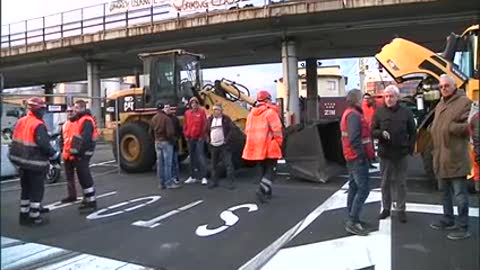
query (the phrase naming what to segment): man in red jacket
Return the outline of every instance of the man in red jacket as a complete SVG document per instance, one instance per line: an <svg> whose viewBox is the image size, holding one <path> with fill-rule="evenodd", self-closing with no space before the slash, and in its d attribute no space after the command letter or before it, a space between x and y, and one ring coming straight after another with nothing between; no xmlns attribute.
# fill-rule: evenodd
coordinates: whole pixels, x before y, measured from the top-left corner
<svg viewBox="0 0 480 270"><path fill-rule="evenodd" d="M204 145L205 145L204 134L207 120L205 111L200 107L198 99L196 97L192 97L189 101L190 109L185 112L183 130L184 135L187 141L189 151L190 161L191 175L185 182L186 184L195 183L200 178L202 185L207 185L208 181L206 177L207 169L206 171L207 166L205 158Z"/></svg>

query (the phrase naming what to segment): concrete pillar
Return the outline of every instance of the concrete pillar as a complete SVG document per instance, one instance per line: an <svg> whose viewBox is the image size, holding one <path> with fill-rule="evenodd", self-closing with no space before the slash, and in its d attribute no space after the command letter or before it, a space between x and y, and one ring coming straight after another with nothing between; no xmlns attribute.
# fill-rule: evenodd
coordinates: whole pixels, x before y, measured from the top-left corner
<svg viewBox="0 0 480 270"><path fill-rule="evenodd" d="M101 99L100 101L101 93L101 83L99 75L99 67L98 63L88 62L87 65L87 92L88 96L92 97L88 102L87 106L91 111L92 114L95 118L99 127L103 125L103 120L101 116Z"/></svg>
<svg viewBox="0 0 480 270"><path fill-rule="evenodd" d="M317 64L317 60L310 58L306 60L306 74L307 90L306 113L307 122L310 123L318 119L318 87Z"/></svg>
<svg viewBox="0 0 480 270"><path fill-rule="evenodd" d="M293 122L297 125L300 121L299 91L298 86L298 62L296 54L295 42L290 40L286 40L282 42L282 54L283 76L284 84L287 90L287 100L284 102L287 102L287 114L293 114ZM290 125L292 122L290 118L291 117L287 117L286 125Z"/></svg>

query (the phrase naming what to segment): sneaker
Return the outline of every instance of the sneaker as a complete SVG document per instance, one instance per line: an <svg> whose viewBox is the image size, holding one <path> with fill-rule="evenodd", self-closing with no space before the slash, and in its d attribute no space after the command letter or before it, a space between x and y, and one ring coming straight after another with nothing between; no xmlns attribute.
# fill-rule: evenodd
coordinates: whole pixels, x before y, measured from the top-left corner
<svg viewBox="0 0 480 270"><path fill-rule="evenodd" d="M208 184L208 180L204 177L203 179L202 177L201 184L203 185L207 185Z"/></svg>
<svg viewBox="0 0 480 270"><path fill-rule="evenodd" d="M41 204L40 209L40 213L43 213L41 214L45 213L49 213L50 211L50 209L46 207L43 207Z"/></svg>
<svg viewBox="0 0 480 270"><path fill-rule="evenodd" d="M179 185L174 183L166 187L168 189L176 189L181 188L181 185Z"/></svg>
<svg viewBox="0 0 480 270"><path fill-rule="evenodd" d="M459 229L459 230L451 232L447 234L447 238L451 240L461 240L469 238L471 235L471 234L468 230L464 229Z"/></svg>
<svg viewBox="0 0 480 270"><path fill-rule="evenodd" d="M86 202L81 204L78 208L80 212L85 213L89 212L93 212L97 210L97 205L96 201L92 201L94 202Z"/></svg>
<svg viewBox="0 0 480 270"><path fill-rule="evenodd" d="M31 224L30 223L29 213L20 213L19 216L19 224L23 226Z"/></svg>
<svg viewBox="0 0 480 270"><path fill-rule="evenodd" d="M457 226L453 223L447 223L442 220L439 221L435 222L434 222L430 224L430 227L433 229L438 230L442 230L451 231L457 229Z"/></svg>
<svg viewBox="0 0 480 270"><path fill-rule="evenodd" d="M192 177L190 177L183 183L188 184L194 183L198 180Z"/></svg>
<svg viewBox="0 0 480 270"><path fill-rule="evenodd" d="M382 220L390 216L390 210L384 209L385 210L381 210L383 211L379 214L378 219Z"/></svg>
<svg viewBox="0 0 480 270"><path fill-rule="evenodd" d="M74 202L78 199L71 197L67 197L63 199L62 198L61 203L64 203L62 204Z"/></svg>
<svg viewBox="0 0 480 270"><path fill-rule="evenodd" d="M175 184L180 184L180 180L178 178L174 178L173 181Z"/></svg>
<svg viewBox="0 0 480 270"><path fill-rule="evenodd" d="M406 223L407 221L406 213L405 211L401 211L399 212L398 213L398 217L400 222L402 223Z"/></svg>
<svg viewBox="0 0 480 270"><path fill-rule="evenodd" d="M370 233L359 223L354 223L350 221L349 220L346 224L345 229L349 233L361 236L366 236Z"/></svg>

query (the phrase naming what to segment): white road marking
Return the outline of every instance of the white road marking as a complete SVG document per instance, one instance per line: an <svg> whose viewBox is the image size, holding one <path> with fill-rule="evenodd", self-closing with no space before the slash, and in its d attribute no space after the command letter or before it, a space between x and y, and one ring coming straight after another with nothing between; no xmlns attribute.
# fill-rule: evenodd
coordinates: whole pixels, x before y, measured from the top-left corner
<svg viewBox="0 0 480 270"><path fill-rule="evenodd" d="M116 204L109 207L104 208L93 213L87 216L86 218L91 220L114 216L117 215L135 210L139 208L150 204L157 201L162 197L160 196L146 196L148 197L143 197L134 199ZM146 202L138 205L122 210L111 213L105 214L102 213L107 212L109 211L109 210L124 206L133 203L143 200L149 200Z"/></svg>
<svg viewBox="0 0 480 270"><path fill-rule="evenodd" d="M115 161L117 160L109 160L111 161L107 161L98 163L94 163L89 166L90 168L94 167L107 165L113 163L117 162Z"/></svg>
<svg viewBox="0 0 480 270"><path fill-rule="evenodd" d="M406 203L406 211L409 212L425 213L432 214L443 214L443 206L441 205L426 204L412 203ZM469 216L472 217L479 217L479 208L474 208L470 207L469 210ZM454 210L454 214L458 216L458 209L455 205Z"/></svg>
<svg viewBox="0 0 480 270"><path fill-rule="evenodd" d="M20 181L20 178L13 178L15 179L5 180L0 182L1 184L12 183L12 182L16 182Z"/></svg>
<svg viewBox="0 0 480 270"><path fill-rule="evenodd" d="M81 269L121 269L125 270L129 269L146 270L153 269L136 264L105 258L88 254L84 254L46 245L25 242L15 239L5 237L1 236L2 247L1 254L1 269L9 270L10 269L31 269L54 270ZM9 246L5 243L18 243L17 245ZM4 248L5 245L9 247ZM63 257L63 259L58 259Z"/></svg>
<svg viewBox="0 0 480 270"><path fill-rule="evenodd" d="M140 220L132 223L132 225L137 226L149 228L154 228L160 225L160 221L161 221L169 217L187 210L200 204L203 203L203 200L199 200L192 203L186 205L174 210L170 211L167 213L153 219L146 221Z"/></svg>
<svg viewBox="0 0 480 270"><path fill-rule="evenodd" d="M63 203L60 201L59 201L43 206L50 209L50 211L51 211L69 206L73 205L78 204L82 201L83 197L80 197L76 200L78 201L67 203ZM114 195L118 192L115 191L111 191L113 192L110 192L98 195L96 199Z"/></svg>

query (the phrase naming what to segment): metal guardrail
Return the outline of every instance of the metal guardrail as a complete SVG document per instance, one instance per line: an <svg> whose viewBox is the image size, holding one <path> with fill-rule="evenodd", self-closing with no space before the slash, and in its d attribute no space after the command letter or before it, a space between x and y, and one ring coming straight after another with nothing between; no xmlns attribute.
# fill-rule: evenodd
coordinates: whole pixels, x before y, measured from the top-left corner
<svg viewBox="0 0 480 270"><path fill-rule="evenodd" d="M26 46L30 44L62 39L67 37L80 36L86 34L92 34L114 29L125 28L148 23L153 24L160 21L176 19L196 13L209 13L234 9L252 7L265 7L279 3L294 2L290 0L281 0L277 1L267 0L212 0L208 1L192 0L188 2L201 7L202 3L211 2L213 8L204 10L198 8L180 12L173 6L173 0L118 0L116 1L77 9L10 24L2 25L2 33L6 33L1 35L1 49L9 49L20 46ZM122 10L121 4L140 3L151 5L144 8L139 8L135 9L115 12L115 8ZM321 0L313 0L312 2L323 1Z"/></svg>

